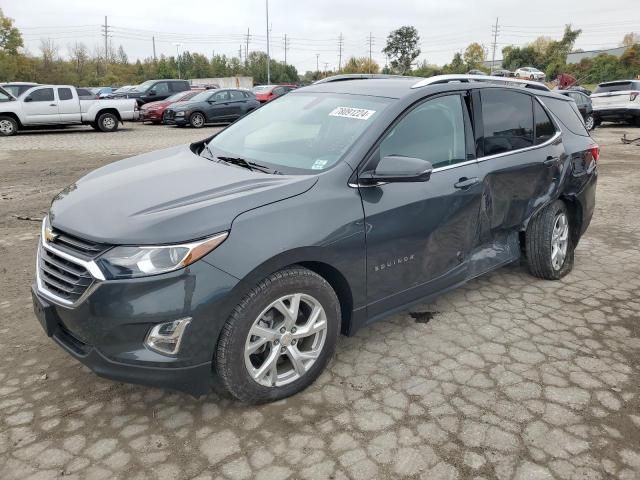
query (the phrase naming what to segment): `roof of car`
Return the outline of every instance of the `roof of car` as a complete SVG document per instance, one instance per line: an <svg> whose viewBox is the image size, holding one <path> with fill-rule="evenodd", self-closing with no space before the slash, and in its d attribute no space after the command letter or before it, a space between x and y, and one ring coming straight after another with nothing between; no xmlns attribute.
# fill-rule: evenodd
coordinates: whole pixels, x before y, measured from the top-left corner
<svg viewBox="0 0 640 480"><path fill-rule="evenodd" d="M612 85L628 83L635 82L640 82L640 80L631 79L629 80L619 80L604 82L598 84L598 86L608 85Z"/></svg>
<svg viewBox="0 0 640 480"><path fill-rule="evenodd" d="M466 75L443 75L426 78L414 77L361 78L326 82L313 84L296 90L292 93L316 92L376 96L398 99L409 95L418 90L428 87L444 87L448 85L455 89L472 87L477 88L489 87L497 85L509 88L525 88L532 93L567 99L565 96L559 96L549 91L547 87L541 83L507 77L495 77L464 74Z"/></svg>

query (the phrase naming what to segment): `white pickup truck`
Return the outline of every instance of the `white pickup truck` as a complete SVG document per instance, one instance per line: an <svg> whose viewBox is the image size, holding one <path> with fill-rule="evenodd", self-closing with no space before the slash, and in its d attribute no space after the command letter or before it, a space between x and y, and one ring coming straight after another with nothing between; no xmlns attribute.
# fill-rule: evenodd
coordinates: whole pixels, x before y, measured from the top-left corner
<svg viewBox="0 0 640 480"><path fill-rule="evenodd" d="M0 134L5 136L14 135L18 130L44 126L89 125L98 131L109 132L117 130L119 122L130 120L137 120L139 112L135 99L93 100L80 100L75 87L64 85L37 85L25 91L16 98L0 87Z"/></svg>

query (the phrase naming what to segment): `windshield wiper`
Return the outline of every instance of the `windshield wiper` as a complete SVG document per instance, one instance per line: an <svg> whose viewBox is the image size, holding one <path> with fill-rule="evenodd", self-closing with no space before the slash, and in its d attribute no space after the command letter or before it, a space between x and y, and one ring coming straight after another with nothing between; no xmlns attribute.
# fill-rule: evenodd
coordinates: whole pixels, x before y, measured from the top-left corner
<svg viewBox="0 0 640 480"><path fill-rule="evenodd" d="M228 163L252 170L259 171L265 173L276 174L281 173L263 165L250 161L240 157L220 156L216 156L215 158L220 161Z"/></svg>

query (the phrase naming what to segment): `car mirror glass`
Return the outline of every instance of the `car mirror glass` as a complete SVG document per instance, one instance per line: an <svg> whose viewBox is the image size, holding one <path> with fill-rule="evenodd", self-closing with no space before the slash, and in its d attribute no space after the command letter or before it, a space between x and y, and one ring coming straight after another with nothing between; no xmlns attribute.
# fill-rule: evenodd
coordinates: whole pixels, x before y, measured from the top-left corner
<svg viewBox="0 0 640 480"><path fill-rule="evenodd" d="M394 155L389 155L382 158L373 172L367 172L360 176L361 183L368 184L406 182L425 182L429 180L433 169L431 162L424 159Z"/></svg>

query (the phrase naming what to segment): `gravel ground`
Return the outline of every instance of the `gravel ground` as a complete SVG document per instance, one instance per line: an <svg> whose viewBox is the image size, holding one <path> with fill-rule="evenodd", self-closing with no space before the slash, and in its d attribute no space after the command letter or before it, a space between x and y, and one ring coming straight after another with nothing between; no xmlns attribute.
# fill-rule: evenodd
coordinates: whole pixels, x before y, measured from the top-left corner
<svg viewBox="0 0 640 480"><path fill-rule="evenodd" d="M208 131L131 124L117 133L104 134L85 129L30 133L0 140L0 479L298 479L392 478L533 480L538 479L639 479L640 471L640 147L620 144L622 131L638 137L639 129L620 127L598 128L593 135L602 147L597 206L593 222L578 248L574 272L558 283L533 279L521 265L509 266L441 297L438 301L392 317L339 342L336 357L327 372L308 390L283 402L251 408L211 394L198 400L183 394L102 380L74 361L44 335L31 310L30 291L39 223L29 218L41 218L54 194L85 172L128 155L203 138Z"/></svg>

